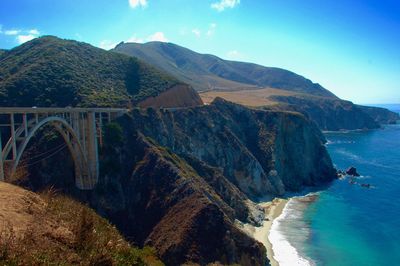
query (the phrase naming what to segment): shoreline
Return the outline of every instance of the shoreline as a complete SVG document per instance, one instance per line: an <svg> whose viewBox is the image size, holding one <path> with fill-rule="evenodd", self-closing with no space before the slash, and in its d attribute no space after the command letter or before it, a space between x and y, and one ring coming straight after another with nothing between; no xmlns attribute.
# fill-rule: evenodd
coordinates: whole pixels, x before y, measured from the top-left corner
<svg viewBox="0 0 400 266"><path fill-rule="evenodd" d="M269 239L269 236L273 221L281 215L285 207L289 200L280 198L276 198L269 202L258 203L258 205L264 210L265 214L265 218L263 222L262 226L258 227L253 226L249 224L244 224L243 229L251 236L255 239L260 242L265 246L267 253L267 257L269 260L271 266L279 266L279 264L274 258L274 252L272 246L272 244Z"/></svg>
<svg viewBox="0 0 400 266"><path fill-rule="evenodd" d="M273 221L281 215L288 201L287 199L280 199L276 198L278 199L274 199L268 208L268 215L266 212L266 218L267 216L268 220L264 221L263 226L265 230L264 232L266 233L266 237L261 235L256 234L255 237L260 238L266 238L264 243L263 241L263 243L267 250L267 256L270 261L271 266L279 266L279 263L275 260L274 255L272 244L269 239L269 235L272 225ZM264 207L262 203L261 206L263 206ZM266 208L265 211L267 211Z"/></svg>

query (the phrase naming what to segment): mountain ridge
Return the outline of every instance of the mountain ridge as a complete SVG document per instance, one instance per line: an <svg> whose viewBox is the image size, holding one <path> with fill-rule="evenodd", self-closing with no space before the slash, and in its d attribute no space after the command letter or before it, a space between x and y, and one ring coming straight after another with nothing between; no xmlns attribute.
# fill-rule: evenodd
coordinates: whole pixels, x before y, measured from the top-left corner
<svg viewBox="0 0 400 266"><path fill-rule="evenodd" d="M134 43L120 43L113 49L114 51L140 58L157 67L183 80L191 85L198 91L210 90L210 88L229 89L242 88L272 87L291 90L301 92L311 92L317 95L328 97L337 97L333 94L321 86L293 72L284 69L273 67L267 67L256 64L225 60L210 54L200 54L189 49L172 43L154 42L149 42L144 44ZM161 62L160 57L165 59Z"/></svg>
<svg viewBox="0 0 400 266"><path fill-rule="evenodd" d="M62 39L52 36L44 36L25 43L4 53L0 58L0 105L5 106L76 106L93 107L97 106L108 107L128 107L136 104L149 97L156 97L161 93L177 85L186 86L188 91L192 88L177 79L135 58L97 48L86 43ZM202 104L201 100L198 96L193 103Z"/></svg>
<svg viewBox="0 0 400 266"><path fill-rule="evenodd" d="M279 68L261 66L257 64L224 60L214 55L197 53L189 49L172 43L152 42L143 44L122 42L113 49L118 52L143 59L155 67L159 68L184 81L196 88L205 103L209 105L215 97L221 97L233 102L256 108L264 108L285 111L295 111L304 114L317 124L321 130L334 130L377 129L382 124L390 124L400 120L400 116L388 110L361 106L339 98L323 87L295 73Z"/></svg>

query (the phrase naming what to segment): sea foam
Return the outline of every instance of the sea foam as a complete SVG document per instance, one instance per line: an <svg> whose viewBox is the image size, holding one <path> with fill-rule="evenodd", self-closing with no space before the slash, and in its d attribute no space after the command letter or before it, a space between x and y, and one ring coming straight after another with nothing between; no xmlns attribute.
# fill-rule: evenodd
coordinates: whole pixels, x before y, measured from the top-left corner
<svg viewBox="0 0 400 266"><path fill-rule="evenodd" d="M274 254L274 259L278 262L280 266L291 266L296 265L303 266L307 266L316 265L313 261L300 255L298 251L288 240L286 236L287 234L291 234L294 232L287 232L288 228L284 224L292 221L299 220L299 214L300 216L302 211L296 205L295 199L290 199L289 201L283 210L282 214L277 218L273 222L268 238L272 246ZM307 227L297 228L292 229L297 230L296 237L300 242L305 240L308 237L309 231Z"/></svg>

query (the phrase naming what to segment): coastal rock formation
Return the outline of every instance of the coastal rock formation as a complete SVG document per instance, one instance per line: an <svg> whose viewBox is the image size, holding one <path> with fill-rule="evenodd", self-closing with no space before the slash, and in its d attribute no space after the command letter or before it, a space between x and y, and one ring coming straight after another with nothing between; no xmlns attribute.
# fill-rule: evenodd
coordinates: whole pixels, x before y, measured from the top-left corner
<svg viewBox="0 0 400 266"><path fill-rule="evenodd" d="M254 110L218 99L212 105L187 109L135 110L118 120L119 125L109 125L104 137L105 143L101 158L102 176L98 185L90 198L92 206L116 225L130 239L141 245L150 245L156 248L159 255L167 265L178 265L189 261L203 265L217 261L226 264L238 263L242 265L265 265L267 259L264 246L247 235L235 226L235 220L256 225L262 221L264 214L250 199L279 195L288 190L298 190L305 185L314 185L331 180L337 176L324 146L324 138L318 129L300 114Z"/></svg>
<svg viewBox="0 0 400 266"><path fill-rule="evenodd" d="M108 155L103 160L103 171L105 175L97 187L92 198L92 205L101 213L115 224L128 238L133 240L140 245L150 245L154 247L164 262L168 265L178 265L188 262L194 262L203 265L217 261L226 264L239 263L243 265L265 265L266 261L265 249L263 245L257 242L234 226L235 217L245 216L248 209L245 195L227 181L218 170L207 166L200 162L195 162L196 170L188 165L186 161L164 148L158 147L149 139L128 129L126 143L122 144L115 143L111 146L106 147ZM205 177L200 177L199 172Z"/></svg>
<svg viewBox="0 0 400 266"><path fill-rule="evenodd" d="M358 177L361 175L356 171L358 170L354 167L350 167L346 170L346 174L352 176Z"/></svg>
<svg viewBox="0 0 400 266"><path fill-rule="evenodd" d="M301 115L292 113L257 110L251 109L217 98L211 105L194 109L163 110L157 111L150 109L146 111L134 110L132 114L132 123L145 135L150 137L162 146L166 146L179 155L190 155L215 167L221 167L225 176L243 192L250 197L254 198L267 195L278 195L283 194L285 190L298 190L304 185L314 185L321 181L329 180L335 173L327 151L323 145L324 139L320 131ZM298 158L306 159L300 162Z"/></svg>
<svg viewBox="0 0 400 266"><path fill-rule="evenodd" d="M400 120L400 116L398 113L387 110L388 109L378 107L362 106L357 106L364 112L368 114L371 117L378 123L383 124L395 124Z"/></svg>
<svg viewBox="0 0 400 266"><path fill-rule="evenodd" d="M321 130L331 131L365 129L374 129L380 127L379 123L375 120L358 106L348 101L318 97L304 96L271 96L271 98L277 101L279 105L273 107L273 109L284 110L289 110L299 112L303 114L315 122Z"/></svg>

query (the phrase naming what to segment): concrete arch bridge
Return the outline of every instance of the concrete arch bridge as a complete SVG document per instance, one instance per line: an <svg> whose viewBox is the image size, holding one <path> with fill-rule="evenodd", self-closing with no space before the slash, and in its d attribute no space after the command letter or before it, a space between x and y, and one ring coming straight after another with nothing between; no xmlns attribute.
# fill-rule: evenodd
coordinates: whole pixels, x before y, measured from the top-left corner
<svg viewBox="0 0 400 266"><path fill-rule="evenodd" d="M103 108L36 108L0 107L0 181L13 176L16 172L18 165L25 150L30 141L37 131L46 126L50 126L62 136L70 152L74 162L76 186L80 189L85 190L93 189L98 180L99 172L98 145L102 145L102 128L104 124L127 112L127 109Z"/></svg>

